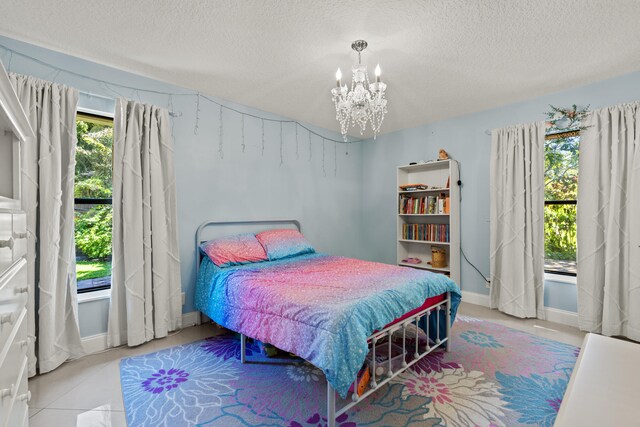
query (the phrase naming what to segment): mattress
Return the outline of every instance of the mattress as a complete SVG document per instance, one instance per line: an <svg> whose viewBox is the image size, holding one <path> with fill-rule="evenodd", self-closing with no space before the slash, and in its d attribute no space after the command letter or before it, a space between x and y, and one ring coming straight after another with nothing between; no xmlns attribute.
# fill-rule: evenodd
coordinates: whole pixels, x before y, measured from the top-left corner
<svg viewBox="0 0 640 427"><path fill-rule="evenodd" d="M425 304L426 299L451 292L452 322L461 298L459 287L446 276L426 271L316 253L284 259L222 268L215 266L206 256L202 262L197 279L195 302L196 308L220 325L255 339L271 343L277 347L302 357L322 370L335 390L344 398L368 351L367 338L375 331ZM439 325L445 327L444 312L440 312L443 318Z"/></svg>

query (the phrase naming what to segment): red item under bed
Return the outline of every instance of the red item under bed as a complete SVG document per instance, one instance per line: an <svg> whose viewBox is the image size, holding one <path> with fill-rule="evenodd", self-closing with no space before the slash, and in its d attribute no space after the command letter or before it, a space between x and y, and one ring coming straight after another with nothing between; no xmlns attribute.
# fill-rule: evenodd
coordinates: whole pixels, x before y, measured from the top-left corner
<svg viewBox="0 0 640 427"><path fill-rule="evenodd" d="M419 312L424 310L433 305L445 300L446 298L446 294L442 294L426 299L425 302L421 306L411 311L396 319L392 322L386 325L385 328L395 324L404 320L414 315Z"/></svg>

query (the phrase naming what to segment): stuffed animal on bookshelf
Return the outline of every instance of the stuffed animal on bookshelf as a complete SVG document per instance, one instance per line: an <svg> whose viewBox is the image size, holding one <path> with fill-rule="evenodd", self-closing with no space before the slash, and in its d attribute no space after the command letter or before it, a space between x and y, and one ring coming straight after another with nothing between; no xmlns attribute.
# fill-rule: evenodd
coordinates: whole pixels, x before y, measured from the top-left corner
<svg viewBox="0 0 640 427"><path fill-rule="evenodd" d="M449 159L449 155L448 154L444 149L440 149L439 151L438 158L439 161L443 160L447 160Z"/></svg>

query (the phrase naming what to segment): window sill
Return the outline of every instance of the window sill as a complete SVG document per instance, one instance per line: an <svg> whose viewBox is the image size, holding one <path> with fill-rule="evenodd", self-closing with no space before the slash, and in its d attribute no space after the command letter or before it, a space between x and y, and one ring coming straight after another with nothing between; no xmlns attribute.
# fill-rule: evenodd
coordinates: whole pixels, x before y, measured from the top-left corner
<svg viewBox="0 0 640 427"><path fill-rule="evenodd" d="M81 293L77 295L78 303L83 303L100 300L109 299L111 294L111 289L105 289L103 290L88 292Z"/></svg>
<svg viewBox="0 0 640 427"><path fill-rule="evenodd" d="M545 273L544 276L545 281L551 281L559 283L564 283L569 284L576 285L577 281L577 276L572 276L557 274L549 273Z"/></svg>

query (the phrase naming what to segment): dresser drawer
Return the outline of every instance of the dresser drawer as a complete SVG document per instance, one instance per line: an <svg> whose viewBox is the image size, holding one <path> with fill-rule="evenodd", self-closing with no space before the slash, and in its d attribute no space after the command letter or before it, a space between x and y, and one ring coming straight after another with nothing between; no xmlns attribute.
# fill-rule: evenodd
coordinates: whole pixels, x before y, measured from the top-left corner
<svg viewBox="0 0 640 427"><path fill-rule="evenodd" d="M13 236L12 213L4 212L0 212L0 275L6 271L13 263Z"/></svg>
<svg viewBox="0 0 640 427"><path fill-rule="evenodd" d="M0 277L0 352L8 340L18 323L21 314L26 307L27 299L27 261L23 258Z"/></svg>
<svg viewBox="0 0 640 427"><path fill-rule="evenodd" d="M0 412L0 426L8 426L19 425L23 415L22 409L27 405L26 399L27 395L27 371L26 366L27 358L26 354L28 345L27 334L26 308L23 309L21 313L7 343L0 354L0 406L2 409Z"/></svg>
<svg viewBox="0 0 640 427"><path fill-rule="evenodd" d="M7 427L19 426L23 423L25 411L28 410L28 402L31 397L27 387L27 366L28 362L26 356L23 355L21 360L13 369L14 374L13 379L5 388L0 389L0 393L3 397L0 398L0 426Z"/></svg>
<svg viewBox="0 0 640 427"><path fill-rule="evenodd" d="M15 374L15 365L21 360L21 356L26 354L28 344L28 340L26 314L26 308L23 308L18 317L12 329L6 337L6 341L0 344L0 386L4 385L14 375L9 372L13 369Z"/></svg>
<svg viewBox="0 0 640 427"><path fill-rule="evenodd" d="M12 213L12 226L13 248L13 262L18 261L22 257L26 256L27 252L27 222L26 213L22 212Z"/></svg>

